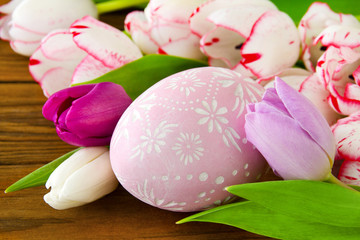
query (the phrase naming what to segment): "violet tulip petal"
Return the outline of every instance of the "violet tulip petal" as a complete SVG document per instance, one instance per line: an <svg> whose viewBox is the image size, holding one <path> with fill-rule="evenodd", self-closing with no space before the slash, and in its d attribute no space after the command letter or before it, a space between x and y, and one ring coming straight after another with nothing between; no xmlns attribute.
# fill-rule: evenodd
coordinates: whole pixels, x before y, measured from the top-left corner
<svg viewBox="0 0 360 240"><path fill-rule="evenodd" d="M334 138L330 128L326 120L317 109L309 100L294 89L286 84L284 81L277 77L275 81L276 88L278 95L283 102L285 106L290 114L298 123L312 138L315 142L321 146L328 155L329 158L334 159L335 153L336 151Z"/></svg>
<svg viewBox="0 0 360 240"><path fill-rule="evenodd" d="M42 112L45 118L56 123L58 118L61 113L61 108L64 107L64 101L65 103L67 98L68 99L72 100L80 97L86 94L96 85L93 84L87 84L89 85L85 85L75 86L70 88L64 89L53 94L46 102L43 107Z"/></svg>
<svg viewBox="0 0 360 240"><path fill-rule="evenodd" d="M132 101L130 97L126 93L122 86L109 82L98 83L89 93L73 101L72 105L66 119L66 124L69 131L75 134L80 138L111 136L115 126L122 114L131 103Z"/></svg>
<svg viewBox="0 0 360 240"><path fill-rule="evenodd" d="M78 146L88 146L86 147L95 146L104 146L109 145L111 140L111 136L102 137L96 138L97 137L89 138L80 138L74 134L70 132L65 132L57 128L56 129L57 133L60 138L61 139L65 142L71 145Z"/></svg>
<svg viewBox="0 0 360 240"><path fill-rule="evenodd" d="M285 179L300 179L323 180L327 177L331 169L330 162L326 153L298 124L295 120L289 117L275 113L247 113L246 118L245 129L248 140L253 143L267 160L269 164L279 175Z"/></svg>
<svg viewBox="0 0 360 240"><path fill-rule="evenodd" d="M290 115L284 104L277 94L275 89L273 88L271 88L266 90L263 96L263 101L257 104L264 102L269 105L271 105L277 109L278 110L284 113L289 116L291 116Z"/></svg>

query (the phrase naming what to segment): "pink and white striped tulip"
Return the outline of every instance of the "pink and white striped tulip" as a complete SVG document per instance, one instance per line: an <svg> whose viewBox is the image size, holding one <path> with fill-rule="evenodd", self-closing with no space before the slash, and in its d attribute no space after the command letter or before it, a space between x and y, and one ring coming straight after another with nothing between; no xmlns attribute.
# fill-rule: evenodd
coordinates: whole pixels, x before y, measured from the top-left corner
<svg viewBox="0 0 360 240"><path fill-rule="evenodd" d="M360 52L355 49L347 47L338 47L330 46L319 59L316 69L318 76L327 88L330 94L328 98L328 103L332 106L334 110L343 115L349 115L360 110Z"/></svg>
<svg viewBox="0 0 360 240"><path fill-rule="evenodd" d="M301 38L302 52L302 59L307 69L311 71L315 71L317 61L327 48L329 46L347 46L349 41L352 37L351 35L344 38L338 38L344 30L341 30L342 27L359 28L360 24L358 20L354 16L340 13L334 13L326 3L314 2L309 8L301 20L298 27Z"/></svg>
<svg viewBox="0 0 360 240"><path fill-rule="evenodd" d="M0 38L4 40L8 40L13 50L21 55L30 56L40 44L42 38L47 35L50 31L61 28L68 28L75 20L87 15L97 17L97 10L95 5L92 0L18 0L13 0L8 3L0 6L0 12L6 15L0 19Z"/></svg>
<svg viewBox="0 0 360 240"><path fill-rule="evenodd" d="M244 75L260 78L267 78L275 75L283 70L292 66L298 60L300 45L300 40L297 28L289 16L284 13L277 10L276 6L269 1L265 0L249 1L251 0L213 0L205 3L196 10L190 19L190 24L192 31L201 37L200 44L201 50L209 59L209 64L213 66L227 67L239 72Z"/></svg>
<svg viewBox="0 0 360 240"><path fill-rule="evenodd" d="M149 54L156 53L173 55L196 59L201 59L204 57L199 48L199 37L193 33L192 33L188 24L188 19L197 6L204 2L204 0L151 0L144 11L135 11L128 14L125 20L125 28L131 35L133 40L145 54Z"/></svg>
<svg viewBox="0 0 360 240"><path fill-rule="evenodd" d="M338 179L346 184L358 186L360 186L360 170L359 172L360 166L360 161L357 161L345 160L341 165L338 176Z"/></svg>
<svg viewBox="0 0 360 240"><path fill-rule="evenodd" d="M337 151L339 155L342 159L353 161L360 161L360 111L356 112L345 118L338 120L336 124L332 126L332 131L334 135L337 146Z"/></svg>
<svg viewBox="0 0 360 240"><path fill-rule="evenodd" d="M30 58L29 69L35 81L39 83L43 89L45 96L49 96L55 92L68 87L74 83L79 83L91 80L123 65L142 57L140 49L123 33L119 30L109 25L99 21L89 16L83 18L75 21L68 30L57 30L50 33L43 39L40 46Z"/></svg>
<svg viewBox="0 0 360 240"><path fill-rule="evenodd" d="M112 170L110 162L109 151L107 147L88 147L79 150L58 166L51 174L46 183L46 188L51 188L51 191L44 196L45 202L55 209L60 210L81 206L94 201L110 193L116 189L118 185L118 182Z"/></svg>

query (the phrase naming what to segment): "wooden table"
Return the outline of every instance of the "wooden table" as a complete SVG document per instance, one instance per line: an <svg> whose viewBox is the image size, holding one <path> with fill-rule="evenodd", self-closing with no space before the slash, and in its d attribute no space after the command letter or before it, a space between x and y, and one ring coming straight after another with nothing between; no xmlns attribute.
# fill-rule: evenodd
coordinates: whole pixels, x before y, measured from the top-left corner
<svg viewBox="0 0 360 240"><path fill-rule="evenodd" d="M165 239L182 240L251 239L270 239L232 227L218 224L202 223L190 223L176 226L175 222L191 214L189 213L176 213L158 209L150 206L136 199L121 187L109 195L93 203L80 207L62 211L54 210L43 201L43 195L49 191L44 187L39 187L6 194L3 192L7 187L17 180L41 166L75 148L61 141L56 134L53 124L45 119L41 112L43 104L46 100L39 85L33 81L28 71L28 58L16 54L12 51L7 42L1 41L0 46L0 239L121 239ZM121 28L125 12L118 12L101 16L101 20ZM0 5L8 1L0 0Z"/></svg>

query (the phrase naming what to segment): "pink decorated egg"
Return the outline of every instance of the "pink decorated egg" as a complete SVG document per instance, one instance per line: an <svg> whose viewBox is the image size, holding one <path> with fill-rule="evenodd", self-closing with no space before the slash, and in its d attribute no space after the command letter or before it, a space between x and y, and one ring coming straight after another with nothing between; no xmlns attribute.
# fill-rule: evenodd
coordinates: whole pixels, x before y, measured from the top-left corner
<svg viewBox="0 0 360 240"><path fill-rule="evenodd" d="M234 71L222 68L206 67L187 70L167 77L150 88L135 100L124 113L117 125L110 146L110 154L113 171L124 188L137 198L148 204L167 210L188 212L201 210L226 203L232 200L233 196L225 190L226 186L256 181L261 177L266 167L266 163L262 156L246 138L244 128L246 108L247 103L259 101L263 92L263 88L252 80L244 77Z"/></svg>

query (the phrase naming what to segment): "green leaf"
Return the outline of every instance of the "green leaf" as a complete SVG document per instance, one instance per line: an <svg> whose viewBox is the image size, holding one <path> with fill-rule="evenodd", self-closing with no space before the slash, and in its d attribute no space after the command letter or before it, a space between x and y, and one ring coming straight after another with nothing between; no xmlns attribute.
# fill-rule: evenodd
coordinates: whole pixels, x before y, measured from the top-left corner
<svg viewBox="0 0 360 240"><path fill-rule="evenodd" d="M137 97L147 89L157 82L168 76L181 71L192 68L208 66L205 62L168 55L152 54L151 55L147 55L135 61L129 63L98 78L81 84L86 84L104 82L113 82L122 86L130 97L134 100Z"/></svg>
<svg viewBox="0 0 360 240"><path fill-rule="evenodd" d="M99 15L106 13L112 12L124 9L136 7L145 8L146 5L148 4L149 0L119 0L101 1L97 0L96 7Z"/></svg>
<svg viewBox="0 0 360 240"><path fill-rule="evenodd" d="M276 238L287 240L354 240L358 240L360 235L360 228L350 227L341 227L307 221L304 221L281 214L268 209L256 203L247 201L222 206L193 215L177 222L179 224L193 221L219 223L228 225L243 229L247 231L266 236Z"/></svg>
<svg viewBox="0 0 360 240"><path fill-rule="evenodd" d="M307 221L319 222L337 226L360 227L360 192L348 189L335 184L316 181L298 180L291 180L287 181L275 181L237 185L228 187L227 190L231 193L259 204L269 209L289 216Z"/></svg>
<svg viewBox="0 0 360 240"><path fill-rule="evenodd" d="M306 12L310 5L316 1L312 0L291 1L287 0L271 0L278 8L279 10L284 12L288 14L294 21L297 25L300 21L300 20ZM360 14L360 8L356 6L358 6L358 0L329 0L325 1L319 1L322 2L326 2L334 12L358 15Z"/></svg>
<svg viewBox="0 0 360 240"><path fill-rule="evenodd" d="M5 190L5 193L13 192L19 190L38 186L45 185L46 182L50 175L61 163L67 159L76 152L82 148L78 148L68 153L39 168L33 172L22 178L10 186Z"/></svg>

